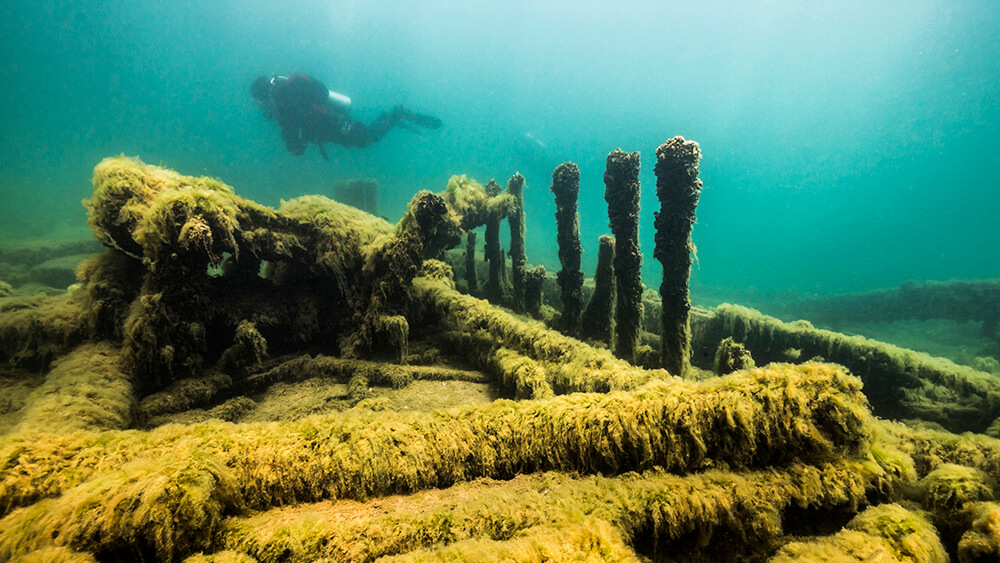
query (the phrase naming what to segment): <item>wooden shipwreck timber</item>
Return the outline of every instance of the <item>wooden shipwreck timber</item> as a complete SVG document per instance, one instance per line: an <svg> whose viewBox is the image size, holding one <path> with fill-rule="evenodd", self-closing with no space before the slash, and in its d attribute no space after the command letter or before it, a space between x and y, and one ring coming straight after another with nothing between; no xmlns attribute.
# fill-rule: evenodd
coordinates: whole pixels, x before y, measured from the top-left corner
<svg viewBox="0 0 1000 563"><path fill-rule="evenodd" d="M617 150L609 158L605 182L615 239L604 237L591 303L585 303L576 210L580 170L564 164L554 174L563 312L540 305L545 269L528 269L524 248L523 178L516 174L505 189L456 175L441 193L419 192L396 224L318 195L295 198L274 209L246 200L218 180L190 177L120 156L97 165L88 207L90 227L106 249L78 266L79 283L55 297L0 297L0 382L7 392L0 423L0 560L43 561L949 561L991 561L1000 557L1000 440L1000 380L990 374L872 340L815 329L808 322L785 323L744 307L692 308L687 290L691 229L699 192L697 144L676 137L657 150L657 257L665 269L660 301L643 301L637 240L638 157ZM485 228L486 279L481 279L472 230ZM498 238L504 221L510 226L510 267Z"/></svg>

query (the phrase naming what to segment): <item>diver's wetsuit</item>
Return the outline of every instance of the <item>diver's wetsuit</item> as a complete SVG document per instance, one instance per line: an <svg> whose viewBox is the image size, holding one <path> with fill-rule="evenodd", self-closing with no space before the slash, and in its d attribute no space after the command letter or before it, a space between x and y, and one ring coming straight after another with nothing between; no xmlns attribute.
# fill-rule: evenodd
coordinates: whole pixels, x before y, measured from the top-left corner
<svg viewBox="0 0 1000 563"><path fill-rule="evenodd" d="M294 74L286 78L273 78L270 94L271 103L269 108L280 126L287 150L296 155L304 154L306 144L311 142L318 145L326 158L322 145L326 143L333 143L350 147L365 147L378 141L390 130L404 120L412 121L424 127L435 128L441 125L439 119L410 112L398 105L393 111L383 114L369 125L363 123L350 117L346 111L330 103L328 89L316 79L303 74Z"/></svg>

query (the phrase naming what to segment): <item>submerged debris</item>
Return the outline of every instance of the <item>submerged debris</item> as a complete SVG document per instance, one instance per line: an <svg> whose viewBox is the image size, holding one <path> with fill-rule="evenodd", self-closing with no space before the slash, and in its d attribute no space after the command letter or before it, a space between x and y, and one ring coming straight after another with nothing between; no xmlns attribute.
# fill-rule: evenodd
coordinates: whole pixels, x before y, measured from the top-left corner
<svg viewBox="0 0 1000 563"><path fill-rule="evenodd" d="M823 561L879 557L888 561L982 560L1000 554L996 479L1000 472L1000 440L886 422L878 417L927 420L954 430L984 430L1000 416L1000 387L990 375L873 341L780 321L738 306L691 310L692 364L707 370L724 340L726 376L694 381L633 364L636 356L586 344L545 324L457 290L446 251L484 224L491 274L484 293L548 319L540 304L543 267L522 271L512 294L499 244L500 221L519 217L519 193L454 176L441 194L418 192L396 225L328 198L306 195L271 209L244 199L218 180L189 177L120 156L98 164L88 208L91 228L108 250L85 260L76 271L80 285L53 297L0 297L0 379L10 391L0 410L0 559L30 561L156 560L197 562L431 560L770 560ZM582 335L611 344L614 239L602 236L595 294L583 316ZM412 408L415 400L453 408ZM512 260L526 268L522 254L512 246Z"/></svg>
<svg viewBox="0 0 1000 563"><path fill-rule="evenodd" d="M1000 280L983 280L970 282L955 281L918 284L908 283L896 289L786 303L775 307L775 314L796 315L835 325L851 321L882 322L912 319L916 320L949 319L961 322L982 321L982 335L1000 342Z"/></svg>
<svg viewBox="0 0 1000 563"><path fill-rule="evenodd" d="M714 372L718 375L727 375L732 372L755 367L755 363L749 351L742 345L736 342L730 337L726 337L720 344L714 360Z"/></svg>

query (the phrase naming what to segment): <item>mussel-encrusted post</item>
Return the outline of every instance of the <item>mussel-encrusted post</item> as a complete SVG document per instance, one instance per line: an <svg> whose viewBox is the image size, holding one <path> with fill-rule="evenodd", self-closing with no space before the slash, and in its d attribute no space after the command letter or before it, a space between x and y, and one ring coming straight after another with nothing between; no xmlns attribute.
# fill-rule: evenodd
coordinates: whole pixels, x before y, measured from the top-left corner
<svg viewBox="0 0 1000 563"><path fill-rule="evenodd" d="M508 219L510 230L510 247L512 282L512 293L513 309L517 312L524 312L526 260L525 243L525 214L523 200L524 177L520 173L516 173L509 179L507 191L514 196L514 207L509 214Z"/></svg>
<svg viewBox="0 0 1000 563"><path fill-rule="evenodd" d="M614 263L617 286L615 355L632 363L635 359L635 352L638 347L643 307L642 303L641 262L638 239L638 222L640 187L639 179L640 157L638 152L626 153L619 148L608 155L604 179L606 186L605 198L607 202L611 229L616 241L616 250Z"/></svg>
<svg viewBox="0 0 1000 563"><path fill-rule="evenodd" d="M613 349L614 345L614 305L616 301L616 283L614 275L615 239L608 235L602 235L599 239L598 262L596 272L594 277L595 289L586 309L582 316L582 334L584 338L603 342Z"/></svg>
<svg viewBox="0 0 1000 563"><path fill-rule="evenodd" d="M580 179L579 167L571 161L558 166L553 173L553 182L551 188L555 198L556 210L558 253L562 268L557 277L557 282L560 288L563 308L560 324L562 331L573 336L580 332L583 306L582 288L584 276L581 267L581 247L579 235L578 199Z"/></svg>
<svg viewBox="0 0 1000 563"><path fill-rule="evenodd" d="M477 236L475 231L470 230L467 234L466 241L466 253L465 258L466 272L467 288L470 293L475 293L478 289L478 277L476 261L475 257L476 241Z"/></svg>
<svg viewBox="0 0 1000 563"><path fill-rule="evenodd" d="M661 325L661 355L663 367L673 374L682 376L689 370L691 350L689 316L691 304L689 297L689 280L692 257L691 232L702 184L698 178L700 153L699 144L679 136L671 139L656 149L657 163L654 170L657 180L657 195L661 203L660 211L655 213L655 242L654 257L661 262L663 270L660 292L662 302Z"/></svg>

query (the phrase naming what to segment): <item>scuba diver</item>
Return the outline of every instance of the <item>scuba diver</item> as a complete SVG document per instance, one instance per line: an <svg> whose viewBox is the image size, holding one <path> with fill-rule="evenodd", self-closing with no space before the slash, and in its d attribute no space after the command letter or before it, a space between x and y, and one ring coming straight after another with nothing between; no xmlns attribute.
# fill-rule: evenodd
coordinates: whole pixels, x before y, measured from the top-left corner
<svg viewBox="0 0 1000 563"><path fill-rule="evenodd" d="M333 143L348 147L366 147L378 141L394 127L398 126L419 133L410 123L429 129L438 129L442 124L438 118L413 112L401 106L397 106L390 112L384 113L368 125L349 117L350 98L329 90L317 80L304 74L294 74L288 77L277 76L256 78L251 85L251 96L264 112L267 119L275 118L279 126L288 151L295 155L303 155L308 143L316 143L324 159L328 160L323 144Z"/></svg>

